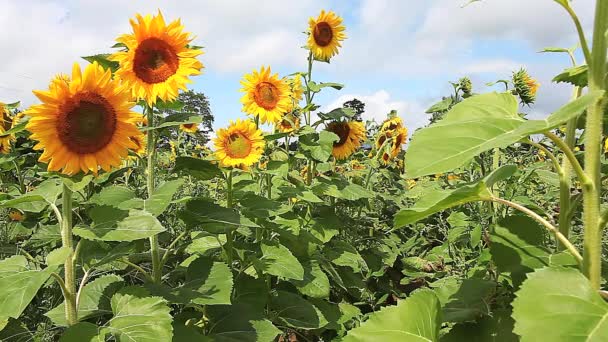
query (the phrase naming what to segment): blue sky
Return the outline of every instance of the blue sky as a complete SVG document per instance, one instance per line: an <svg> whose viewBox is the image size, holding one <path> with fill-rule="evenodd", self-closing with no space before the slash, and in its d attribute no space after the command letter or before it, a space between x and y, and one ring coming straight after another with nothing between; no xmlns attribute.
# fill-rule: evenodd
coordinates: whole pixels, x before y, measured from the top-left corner
<svg viewBox="0 0 608 342"><path fill-rule="evenodd" d="M180 17L188 30L197 36L196 44L205 46L205 54L200 57L205 67L203 75L195 78L191 88L205 93L210 99L216 127L226 126L228 120L245 116L241 112L239 82L243 75L262 65L270 65L275 73L286 75L306 68L306 51L300 48L304 44L308 18L317 15L321 9L331 9L344 17L348 38L330 65L316 64L313 73L315 80L344 83L346 87L341 91L327 90L316 100L327 111L356 96L367 104L366 118L381 120L390 109L397 109L411 130L423 125L428 117L423 110L450 91L449 82L466 75L473 79L475 91L487 91L484 83L508 77L512 71L524 66L541 82L538 104L525 110L536 116L545 115L566 102L570 92L568 86L551 84L550 79L570 63L565 55L537 54L545 46L572 46L576 41L573 27L564 11L551 0L487 0L462 8L463 0L372 0L338 1L303 0L296 2L269 0L265 1L139 0L130 1L112 0L100 1L0 0L0 31L12 33L0 36L4 52L0 58L0 101L22 100L25 105L36 102L30 90L45 88L53 74L69 71L71 64L81 56L107 52L116 36L130 30L128 19L138 12L149 13L161 9L168 21ZM591 26L592 0L575 0L574 4L586 28Z"/></svg>

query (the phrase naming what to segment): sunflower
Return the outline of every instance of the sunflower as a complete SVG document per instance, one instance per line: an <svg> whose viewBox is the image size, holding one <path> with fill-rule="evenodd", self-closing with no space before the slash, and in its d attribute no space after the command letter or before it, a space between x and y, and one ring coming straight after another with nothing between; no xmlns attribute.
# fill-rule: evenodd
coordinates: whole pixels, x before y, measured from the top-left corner
<svg viewBox="0 0 608 342"><path fill-rule="evenodd" d="M194 123L188 123L186 124L182 124L179 126L181 130L187 133L194 133L198 132L198 124Z"/></svg>
<svg viewBox="0 0 608 342"><path fill-rule="evenodd" d="M134 152L134 153L140 156L145 155L146 151L147 139L145 135L143 134L133 136L129 137L131 141L135 144L135 147L130 149Z"/></svg>
<svg viewBox="0 0 608 342"><path fill-rule="evenodd" d="M13 210L9 211L8 216L11 221L21 222L24 221L25 217L25 216L21 211L16 209L11 209Z"/></svg>
<svg viewBox="0 0 608 342"><path fill-rule="evenodd" d="M323 9L318 17L309 19L309 36L307 45L316 59L326 61L338 53L338 49L342 45L339 43L346 38L344 25L342 25L343 19L331 11L326 12Z"/></svg>
<svg viewBox="0 0 608 342"><path fill-rule="evenodd" d="M289 113L285 115L281 121L278 126L278 130L283 133L289 133L299 129L300 127L300 120L299 116L292 113Z"/></svg>
<svg viewBox="0 0 608 342"><path fill-rule="evenodd" d="M34 91L34 94L44 103L32 106L27 112L31 118L25 127L32 133L31 138L38 141L33 149L44 150L38 161L48 163L48 171L60 171L70 176L80 171L97 173L100 167L106 171L121 164L121 158L127 157L129 148L133 149L137 147L130 137L142 135L135 124L140 115L130 110L136 104L130 101L130 94L127 88L120 85L119 81L112 79L111 70L106 70L95 62L86 67L83 74L79 65L74 63L71 78L59 75L52 80L48 91Z"/></svg>
<svg viewBox="0 0 608 342"><path fill-rule="evenodd" d="M345 122L341 121L333 121L327 125L327 131L333 132L335 134L339 137L339 141L334 143L332 153L335 158L341 160L348 158L356 149L360 147L362 142L365 138L366 134L364 126L362 122L356 121Z"/></svg>
<svg viewBox="0 0 608 342"><path fill-rule="evenodd" d="M259 72L255 70L250 74L246 74L241 82L243 88L240 90L246 94L240 99L243 106L243 111L254 116L259 116L262 123L278 123L283 114L291 111L292 107L291 93L287 82L283 79L279 79L278 74L271 75L271 69L263 67Z"/></svg>
<svg viewBox="0 0 608 342"><path fill-rule="evenodd" d="M291 92L291 111L298 106L299 102L303 99L303 95L304 91L302 85L301 78L299 74L297 74L292 78L288 79L287 82L289 84Z"/></svg>
<svg viewBox="0 0 608 342"><path fill-rule="evenodd" d="M214 154L219 161L221 166L226 167L238 167L240 168L252 165L259 161L263 153L265 144L264 139L260 130L256 128L256 124L249 120L242 120L238 119L235 121L231 121L229 128L223 128L218 130L214 143L216 150Z"/></svg>
<svg viewBox="0 0 608 342"><path fill-rule="evenodd" d="M534 103L536 99L536 95L540 84L528 74L526 70L522 68L518 71L513 73L512 79L514 86L514 93L519 96L522 103L528 105Z"/></svg>
<svg viewBox="0 0 608 342"><path fill-rule="evenodd" d="M402 145L406 143L407 136L408 132L406 127L402 127L396 130L396 134L393 143L391 153L392 157L396 157L402 149Z"/></svg>
<svg viewBox="0 0 608 342"><path fill-rule="evenodd" d="M188 44L192 41L189 33L183 32L184 28L179 19L174 21L167 25L160 11L156 16L147 15L144 17L137 13L136 20L132 19L130 21L134 33L120 36L116 41L126 46L126 50L113 54L110 59L119 63L119 68L116 72L117 76L124 80L132 90L133 96L138 99L145 99L149 105L155 104L158 97L166 102L172 101L177 97L179 89L186 90L186 84L191 82L188 77L194 75L199 75L204 65L195 58L203 52L199 49L191 49Z"/></svg>
<svg viewBox="0 0 608 342"><path fill-rule="evenodd" d="M381 127L381 132L392 131L396 130L402 127L403 127L403 122L401 118L397 116L393 116L393 117L386 119L383 123Z"/></svg>
<svg viewBox="0 0 608 342"><path fill-rule="evenodd" d="M10 112L4 103L0 103L0 135L4 134L4 133L12 128L15 122L14 118L12 118ZM10 135L0 136L0 153L5 154L9 153L11 149L11 142L15 140L15 134L8 134Z"/></svg>

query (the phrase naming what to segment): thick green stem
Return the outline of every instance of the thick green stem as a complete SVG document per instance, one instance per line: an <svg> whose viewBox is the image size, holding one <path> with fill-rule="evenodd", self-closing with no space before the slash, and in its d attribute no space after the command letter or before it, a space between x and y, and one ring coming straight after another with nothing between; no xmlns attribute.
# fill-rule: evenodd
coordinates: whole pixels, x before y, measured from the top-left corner
<svg viewBox="0 0 608 342"><path fill-rule="evenodd" d="M148 130L147 145L147 185L148 199L150 199L155 189L155 172L154 168L155 164L155 153L156 155L155 145L156 133L154 129ZM155 235L149 238L152 264L152 279L154 283L160 283L162 276L162 269L159 246L158 237L159 236ZM154 115L152 107L147 107L147 118L149 127L154 127Z"/></svg>
<svg viewBox="0 0 608 342"><path fill-rule="evenodd" d="M227 208L233 208L233 186L232 182L233 178L233 171L231 168L228 172L226 183L227 183ZM227 232L226 249L226 253L229 265L232 265L233 259L233 240L234 238L232 229L229 228Z"/></svg>
<svg viewBox="0 0 608 342"><path fill-rule="evenodd" d="M589 280L593 289L599 290L601 281L601 245L602 231L600 224L601 167L600 162L604 107L607 96L603 96L588 107L587 111L585 133L585 173L591 178L591 183L583 187L583 211L584 233L584 252L583 271ZM608 29L608 0L597 0L593 38L592 59L589 64L588 78L590 91L604 90L605 88L607 42L606 33Z"/></svg>
<svg viewBox="0 0 608 342"><path fill-rule="evenodd" d="M68 248L71 252L66 259L64 266L64 283L65 287L64 291L65 303L65 312L66 320L69 326L76 324L78 320L77 316L76 299L76 288L74 262L73 256L74 252L72 229L72 190L64 183L63 188L62 202L61 229L62 244L64 248Z"/></svg>

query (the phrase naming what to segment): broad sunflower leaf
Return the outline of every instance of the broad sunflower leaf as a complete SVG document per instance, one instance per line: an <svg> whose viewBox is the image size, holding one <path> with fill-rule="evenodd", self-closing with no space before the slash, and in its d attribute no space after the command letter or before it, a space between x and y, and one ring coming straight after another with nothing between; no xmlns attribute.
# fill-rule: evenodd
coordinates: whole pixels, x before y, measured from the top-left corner
<svg viewBox="0 0 608 342"><path fill-rule="evenodd" d="M443 112L449 109L453 102L453 100L450 96L436 103L426 110L425 113L430 114L439 112Z"/></svg>
<svg viewBox="0 0 608 342"><path fill-rule="evenodd" d="M218 166L210 161L197 158L189 157L177 157L175 162L175 166L172 172L183 173L190 175L197 179L202 180L209 180L222 175L222 173Z"/></svg>
<svg viewBox="0 0 608 342"><path fill-rule="evenodd" d="M265 318L261 311L257 311L253 308L247 305L237 303L230 306L216 306L208 307L208 315L211 322L208 335L212 341L219 342L272 342L282 332Z"/></svg>
<svg viewBox="0 0 608 342"><path fill-rule="evenodd" d="M452 322L456 323L460 322L473 321L482 316L490 314L490 302L497 286L495 282L475 278L471 278L460 281L455 277L447 277L433 283L431 285L439 299L442 309L443 322Z"/></svg>
<svg viewBox="0 0 608 342"><path fill-rule="evenodd" d="M608 305L596 291L592 289L587 278L576 269L560 267L546 267L530 274L516 294L516 298L513 302L513 317L515 321L514 332L521 336L521 341L590 342L608 341Z"/></svg>
<svg viewBox="0 0 608 342"><path fill-rule="evenodd" d="M310 260L301 264L303 265L304 272L303 280L300 281L296 280L290 280L298 289L302 294L312 298L329 298L330 290L330 286L328 277L322 270L316 260Z"/></svg>
<svg viewBox="0 0 608 342"><path fill-rule="evenodd" d="M232 208L227 208L216 204L210 200L201 198L187 201L185 210L180 213L180 217L189 225L195 227L201 226L206 231L212 233L224 233L228 230L234 230L241 226L255 228L259 226L245 217L240 215L238 211Z"/></svg>
<svg viewBox="0 0 608 342"><path fill-rule="evenodd" d="M78 308L78 320L85 320L106 314L111 314L110 299L124 284L123 279L117 275L106 275L96 279L85 285L82 291ZM45 314L48 317L57 325L63 326L67 326L67 322L65 319L65 301Z"/></svg>
<svg viewBox="0 0 608 342"><path fill-rule="evenodd" d="M154 130L171 127L178 126L184 124L198 124L202 123L202 118L200 115L193 113L175 113L177 114L172 114L163 119L163 121L154 127L146 127L140 130L145 131Z"/></svg>
<svg viewBox="0 0 608 342"><path fill-rule="evenodd" d="M256 266L261 269L265 273L289 279L302 280L304 279L304 268L295 256L291 252L287 247L275 242L273 243L268 242L260 244L261 246L263 257L258 261Z"/></svg>
<svg viewBox="0 0 608 342"><path fill-rule="evenodd" d="M511 316L511 310L494 310L491 316L484 317L474 322L468 322L455 325L449 332L441 338L440 342L484 341L491 342L519 342L518 336L513 333L514 322Z"/></svg>
<svg viewBox="0 0 608 342"><path fill-rule="evenodd" d="M122 209L129 209L129 205L124 204L136 196L133 190L123 186L116 185L103 188L100 192L92 196L89 201L90 204L94 204L100 206L110 206Z"/></svg>
<svg viewBox="0 0 608 342"><path fill-rule="evenodd" d="M569 103L543 120L526 120L518 115L518 105L516 97L509 93L491 93L473 96L457 104L446 114L445 118L415 133L405 157L405 163L408 177L413 178L450 171L462 166L481 153L492 149L506 147L530 135L543 132L557 127L571 119L580 115L593 102L603 95L604 91L595 91Z"/></svg>
<svg viewBox="0 0 608 342"><path fill-rule="evenodd" d="M368 269L365 261L354 247L349 243L342 241L337 241L334 239L331 243L325 246L323 254L327 260L338 266L350 267L355 272L361 272L362 269Z"/></svg>
<svg viewBox="0 0 608 342"><path fill-rule="evenodd" d="M74 234L89 240L116 241L132 241L150 237L166 230L155 216L145 211L137 210L126 211L108 206L95 206L88 212L93 221L91 225L82 225L76 226L73 230Z"/></svg>
<svg viewBox="0 0 608 342"><path fill-rule="evenodd" d="M0 292L0 321L12 318L17 319L21 314L50 276L58 267L48 267L42 270L33 270L29 268L27 260L24 256L18 255L0 261Z"/></svg>
<svg viewBox="0 0 608 342"><path fill-rule="evenodd" d="M571 67L566 69L561 73L554 77L552 81L558 83L564 82L569 83L575 86L582 87L586 87L588 83L588 65L582 65L580 66Z"/></svg>
<svg viewBox="0 0 608 342"><path fill-rule="evenodd" d="M40 212L50 204L55 204L62 191L62 183L60 179L56 178L52 178L46 180L41 183L32 191L15 198L0 203L0 208L14 208L29 212Z"/></svg>
<svg viewBox="0 0 608 342"><path fill-rule="evenodd" d="M110 69L113 73L117 71L119 67L119 63L114 61L109 60L111 54L96 54L98 55L87 56L83 56L82 58L87 61L91 63L97 62L97 63L105 69Z"/></svg>
<svg viewBox="0 0 608 342"><path fill-rule="evenodd" d="M370 315L369 319L356 328L349 331L343 340L344 342L373 341L400 341L407 342L438 341L439 335L439 329L441 325L441 312L439 301L434 293L430 290L418 290L405 300L401 300L396 306L390 306L382 308L381 310Z"/></svg>
<svg viewBox="0 0 608 342"><path fill-rule="evenodd" d="M310 302L296 294L284 291L278 291L271 296L271 301L269 306L272 311L276 313L278 320L291 327L302 329L317 329L325 326L328 322L319 309Z"/></svg>
<svg viewBox="0 0 608 342"><path fill-rule="evenodd" d="M145 200L143 204L143 209L148 212L156 216L161 215L171 203L172 200L175 194L178 190L184 183L183 179L174 180L168 181L159 186L153 193L150 199Z"/></svg>
<svg viewBox="0 0 608 342"><path fill-rule="evenodd" d="M299 146L304 152L314 159L321 162L326 162L331 157L334 143L335 142L339 141L339 137L333 133L325 130L318 133L314 133L302 135L299 138Z"/></svg>
<svg viewBox="0 0 608 342"><path fill-rule="evenodd" d="M357 184L336 178L329 180L321 178L317 183L313 185L312 190L317 196L328 196L351 201L355 201L361 199L373 197L373 191L365 189L365 188Z"/></svg>

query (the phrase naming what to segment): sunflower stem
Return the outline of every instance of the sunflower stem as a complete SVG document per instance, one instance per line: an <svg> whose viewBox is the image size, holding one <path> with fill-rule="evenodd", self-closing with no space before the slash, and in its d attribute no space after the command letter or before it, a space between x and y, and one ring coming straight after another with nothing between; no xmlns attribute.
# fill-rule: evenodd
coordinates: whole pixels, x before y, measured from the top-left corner
<svg viewBox="0 0 608 342"><path fill-rule="evenodd" d="M150 199L155 189L155 171L154 167L155 163L155 129L148 130L147 151L148 155L147 164L147 187L148 199ZM158 235L154 235L149 238L152 264L152 279L154 283L160 283L162 276L162 270L159 247ZM154 115L152 106L147 106L146 111L149 127L154 128Z"/></svg>
<svg viewBox="0 0 608 342"><path fill-rule="evenodd" d="M232 184L233 176L233 171L234 170L230 169L227 174L226 185L227 183L227 207L232 209L233 205L233 188ZM227 235L226 244L226 253L229 265L232 266L233 258L233 232L230 228L225 235Z"/></svg>
<svg viewBox="0 0 608 342"><path fill-rule="evenodd" d="M69 326L76 324L78 320L77 316L76 299L76 289L75 278L74 261L73 256L74 254L72 228L72 190L65 184L63 183L61 232L62 246L69 249L70 253L66 259L64 265L64 288L65 310L66 320Z"/></svg>

